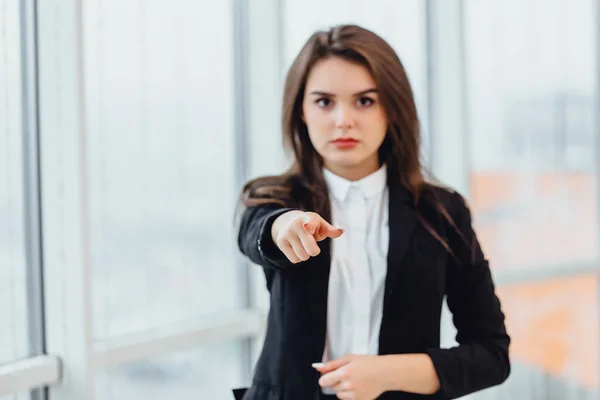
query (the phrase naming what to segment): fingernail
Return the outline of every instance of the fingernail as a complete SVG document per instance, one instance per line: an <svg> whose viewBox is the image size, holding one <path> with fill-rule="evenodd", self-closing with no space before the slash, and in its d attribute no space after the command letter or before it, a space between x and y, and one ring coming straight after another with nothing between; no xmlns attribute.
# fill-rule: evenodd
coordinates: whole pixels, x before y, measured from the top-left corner
<svg viewBox="0 0 600 400"><path fill-rule="evenodd" d="M324 367L324 363L313 363L312 366L314 368L320 368Z"/></svg>

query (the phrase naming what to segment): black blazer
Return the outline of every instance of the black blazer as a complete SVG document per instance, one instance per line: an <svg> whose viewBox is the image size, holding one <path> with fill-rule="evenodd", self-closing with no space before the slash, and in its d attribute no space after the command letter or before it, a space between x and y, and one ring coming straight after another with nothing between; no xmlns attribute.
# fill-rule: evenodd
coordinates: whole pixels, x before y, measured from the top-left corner
<svg viewBox="0 0 600 400"><path fill-rule="evenodd" d="M441 390L430 397L402 392L386 392L379 399L450 399L502 383L510 373L509 348L510 339L506 332L503 313L495 291L489 268L472 229L470 212L460 194L432 187L426 190L418 207L413 206L412 195L404 189L391 187L389 206L389 247L383 311L379 341L379 354L425 353L430 356L441 383ZM239 248L251 261L263 267L270 296L270 308L264 346L256 366L252 384L245 393L244 400L311 400L319 398L318 372L311 367L312 363L322 361L326 331L328 283L330 267L330 238L320 242L321 254L298 264L291 264L271 239L271 226L275 218L291 209L272 204L247 208L242 215L238 239ZM453 316L459 346L449 349L440 349L440 319L444 295ZM451 249L453 255L429 232L421 221L425 221ZM453 225L434 204L436 198L452 219Z"/></svg>

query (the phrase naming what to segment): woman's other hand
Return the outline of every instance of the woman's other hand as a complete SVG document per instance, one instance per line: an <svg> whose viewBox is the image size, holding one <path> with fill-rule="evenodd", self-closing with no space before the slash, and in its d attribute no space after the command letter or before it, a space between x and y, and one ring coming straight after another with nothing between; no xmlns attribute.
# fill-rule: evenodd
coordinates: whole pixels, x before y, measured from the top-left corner
<svg viewBox="0 0 600 400"><path fill-rule="evenodd" d="M321 366L317 364L316 369L323 374L319 380L320 387L327 387L333 389L339 399L354 400L373 400L380 396L385 390L385 385L381 378L384 366L381 357L377 356L363 355L351 355L326 363Z"/></svg>

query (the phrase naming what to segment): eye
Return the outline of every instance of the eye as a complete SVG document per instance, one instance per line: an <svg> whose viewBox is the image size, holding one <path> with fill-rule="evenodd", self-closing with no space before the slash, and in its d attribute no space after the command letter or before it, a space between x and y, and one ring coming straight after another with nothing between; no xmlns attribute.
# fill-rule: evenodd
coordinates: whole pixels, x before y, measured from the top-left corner
<svg viewBox="0 0 600 400"><path fill-rule="evenodd" d="M320 98L315 101L315 103L321 108L326 108L331 104L331 100L328 98Z"/></svg>
<svg viewBox="0 0 600 400"><path fill-rule="evenodd" d="M374 100L369 97L360 97L362 98L358 99L357 103L359 107L367 107L371 106L374 102Z"/></svg>

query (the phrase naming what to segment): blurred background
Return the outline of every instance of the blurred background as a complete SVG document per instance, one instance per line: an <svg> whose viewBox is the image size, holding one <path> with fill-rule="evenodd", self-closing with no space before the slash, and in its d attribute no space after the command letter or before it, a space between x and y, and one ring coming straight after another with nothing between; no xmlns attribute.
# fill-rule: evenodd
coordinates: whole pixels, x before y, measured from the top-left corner
<svg viewBox="0 0 600 400"><path fill-rule="evenodd" d="M406 67L414 89L423 127L423 160L437 177L467 197L473 210L475 227L491 264L512 339L513 373L504 385L468 397L477 399L600 399L600 293L598 168L600 151L600 16L598 0L217 0L0 0L0 400L231 399L230 388L247 385L261 344L268 299L261 270L247 263L237 251L234 212L240 187L250 177L281 172L287 165L280 143L280 102L286 69L312 31L341 23L357 23L380 34L395 48ZM449 315L444 313L443 345L453 345L454 332Z"/></svg>

